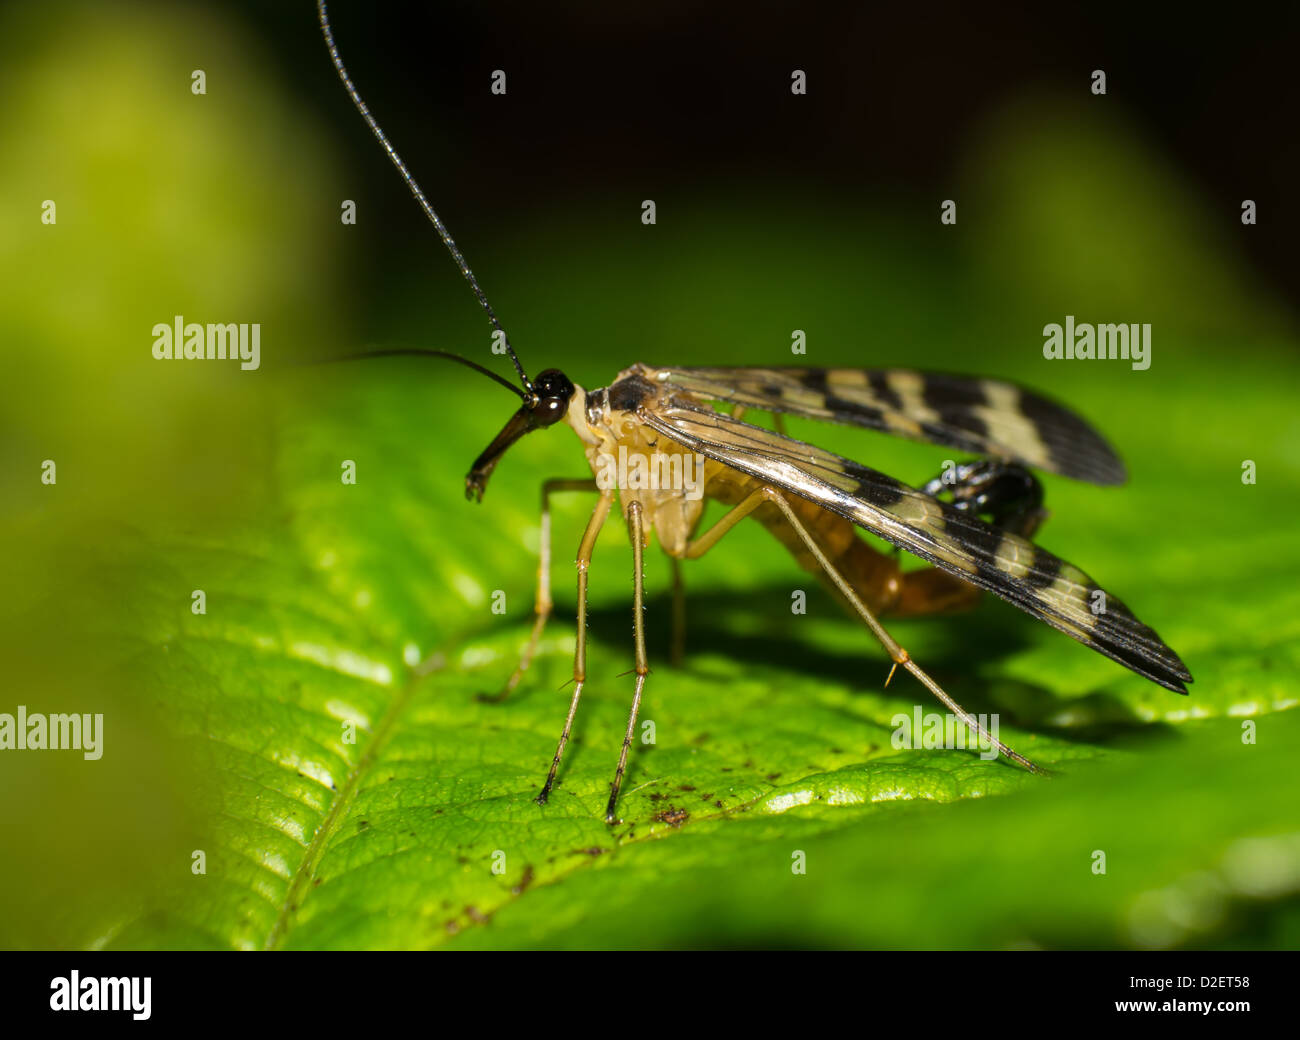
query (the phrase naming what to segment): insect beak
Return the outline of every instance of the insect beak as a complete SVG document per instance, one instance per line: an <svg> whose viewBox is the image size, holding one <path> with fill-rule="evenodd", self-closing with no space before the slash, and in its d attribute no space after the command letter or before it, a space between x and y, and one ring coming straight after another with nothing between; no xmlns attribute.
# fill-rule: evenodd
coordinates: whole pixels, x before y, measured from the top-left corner
<svg viewBox="0 0 1300 1040"><path fill-rule="evenodd" d="M466 498L480 502L489 478L496 465L507 449L525 434L537 428L534 410L526 404L510 419L502 430L476 460L466 478Z"/></svg>

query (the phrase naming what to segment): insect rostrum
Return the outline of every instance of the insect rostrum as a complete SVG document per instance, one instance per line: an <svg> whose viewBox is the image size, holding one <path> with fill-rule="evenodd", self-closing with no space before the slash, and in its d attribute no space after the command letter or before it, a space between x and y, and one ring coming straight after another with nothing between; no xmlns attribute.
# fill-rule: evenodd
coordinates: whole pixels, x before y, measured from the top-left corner
<svg viewBox="0 0 1300 1040"><path fill-rule="evenodd" d="M617 499L633 545L635 681L633 703L605 815L613 823L648 668L642 617L643 553L654 534L673 564L705 554L741 520L751 516L770 530L804 568L818 575L866 625L895 663L909 671L957 716L1007 757L1036 773L1039 768L993 737L919 666L882 626L880 616L917 616L960 609L987 590L1168 690L1184 693L1191 676L1180 658L1124 605L1080 570L1029 541L1041 521L1041 489L1030 467L1107 486L1125 480L1124 467L1104 439L1077 415L1036 394L1003 381L893 369L629 367L607 387L587 391L553 368L530 380L508 339L503 340L523 389L465 359L439 351L383 351L450 358L488 375L521 397L521 406L473 464L466 478L466 497L480 501L491 474L508 448L528 432L564 423L579 437L594 475L601 472L600 459L622 453L685 465L683 455L703 457L703 496L687 496L681 487L642 482L602 487L597 480L556 480L545 483L536 620L507 693L526 671L551 610L549 497L553 492L585 490L598 496L577 554L578 594L574 687L562 733L537 802L545 804L553 787L585 683L587 575L595 540ZM842 456L742 420L750 409L849 424L965 451L979 458L958 468L951 483L937 479L919 490ZM337 52L323 0L318 0L319 19L331 57L348 93L437 231L499 334L502 326L446 228L361 100ZM875 551L855 533L859 527L930 564L904 573L894 555ZM731 507L709 530L697 530L709 498ZM674 645L680 647L680 625L675 624Z"/></svg>

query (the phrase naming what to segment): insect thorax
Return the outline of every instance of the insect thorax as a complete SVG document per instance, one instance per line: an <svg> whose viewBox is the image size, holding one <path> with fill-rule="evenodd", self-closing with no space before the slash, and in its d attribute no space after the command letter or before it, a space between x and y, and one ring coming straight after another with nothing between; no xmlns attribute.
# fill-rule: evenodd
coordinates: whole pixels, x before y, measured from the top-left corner
<svg viewBox="0 0 1300 1040"><path fill-rule="evenodd" d="M642 506L647 540L651 530L657 532L663 550L672 556L681 556L701 517L710 479L722 466L657 433L640 419L636 411L663 391L639 377L637 368L626 370L612 386L587 394L586 411L587 440L586 455L599 488L616 490L624 516L634 501Z"/></svg>

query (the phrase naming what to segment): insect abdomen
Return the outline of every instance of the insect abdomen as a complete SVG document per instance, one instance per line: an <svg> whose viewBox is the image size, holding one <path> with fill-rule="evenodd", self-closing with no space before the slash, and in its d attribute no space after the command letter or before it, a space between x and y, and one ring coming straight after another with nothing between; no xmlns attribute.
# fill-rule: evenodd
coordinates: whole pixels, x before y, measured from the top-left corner
<svg viewBox="0 0 1300 1040"><path fill-rule="evenodd" d="M860 538L854 523L796 495L786 494L786 500L832 564L860 594L874 613L893 612L904 595L904 581L896 558L877 551ZM823 568L774 504L763 504L752 515L777 538L804 570L815 575L839 597ZM719 467L708 485L708 496L728 504L737 504L762 484L731 468Z"/></svg>

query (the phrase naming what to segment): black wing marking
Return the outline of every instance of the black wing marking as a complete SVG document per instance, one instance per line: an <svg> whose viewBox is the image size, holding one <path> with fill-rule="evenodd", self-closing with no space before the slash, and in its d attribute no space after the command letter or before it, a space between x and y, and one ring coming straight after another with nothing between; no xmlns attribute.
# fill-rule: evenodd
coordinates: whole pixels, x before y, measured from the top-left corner
<svg viewBox="0 0 1300 1040"><path fill-rule="evenodd" d="M995 594L1113 660L1173 691L1184 693L1192 677L1182 661L1151 628L1140 622L1119 598L1107 593L1081 570L1013 533L1005 532L883 474L819 448L680 399L668 405L655 404L649 394L637 414L651 428L691 450L812 501L938 567ZM1105 605L1102 613L1093 613L1094 604Z"/></svg>
<svg viewBox="0 0 1300 1040"><path fill-rule="evenodd" d="M952 447L982 456L1011 459L1035 468L1102 485L1120 484L1127 478L1124 466L1108 443L1080 417L1056 403L1015 385L996 380L893 369L758 368L642 368L640 374L650 381L696 397L869 428L911 439Z"/></svg>

